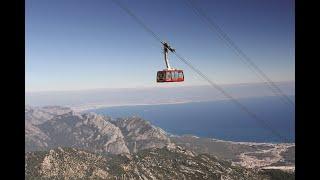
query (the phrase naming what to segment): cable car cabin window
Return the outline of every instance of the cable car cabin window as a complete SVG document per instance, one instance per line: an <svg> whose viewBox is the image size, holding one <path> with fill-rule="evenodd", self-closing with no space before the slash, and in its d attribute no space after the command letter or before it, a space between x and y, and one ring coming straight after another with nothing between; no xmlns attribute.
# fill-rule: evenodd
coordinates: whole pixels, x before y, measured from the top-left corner
<svg viewBox="0 0 320 180"><path fill-rule="evenodd" d="M166 74L166 78L167 82L169 80L171 80L171 72L168 72L167 70Z"/></svg>
<svg viewBox="0 0 320 180"><path fill-rule="evenodd" d="M176 79L175 74L175 72L173 71L171 72L172 76L171 74L172 78L172 80L175 80Z"/></svg>
<svg viewBox="0 0 320 180"><path fill-rule="evenodd" d="M158 72L158 73L157 77L158 81L163 81L165 77L165 72Z"/></svg>
<svg viewBox="0 0 320 180"><path fill-rule="evenodd" d="M175 79L178 79L178 71L175 71Z"/></svg>
<svg viewBox="0 0 320 180"><path fill-rule="evenodd" d="M179 78L183 78L183 73L181 72L179 72Z"/></svg>

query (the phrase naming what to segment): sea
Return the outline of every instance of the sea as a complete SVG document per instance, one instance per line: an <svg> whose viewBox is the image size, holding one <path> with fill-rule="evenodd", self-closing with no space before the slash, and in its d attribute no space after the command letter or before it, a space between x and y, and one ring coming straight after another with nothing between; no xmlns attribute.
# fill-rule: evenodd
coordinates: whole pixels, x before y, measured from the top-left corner
<svg viewBox="0 0 320 180"><path fill-rule="evenodd" d="M295 143L295 111L294 107L281 101L280 97L269 96L265 97L243 98L238 100L258 116L260 120L256 121L245 112L240 109L231 100L222 100L203 102L195 102L176 104L146 105L126 106L110 107L95 109L90 111L109 116L114 119L126 117L137 116L149 121L154 125L159 127L171 134L178 135L194 135L200 137L214 138L216 139L241 142L255 142L278 143L286 142L291 143ZM294 101L294 96L289 97ZM275 134L281 134L281 138Z"/></svg>

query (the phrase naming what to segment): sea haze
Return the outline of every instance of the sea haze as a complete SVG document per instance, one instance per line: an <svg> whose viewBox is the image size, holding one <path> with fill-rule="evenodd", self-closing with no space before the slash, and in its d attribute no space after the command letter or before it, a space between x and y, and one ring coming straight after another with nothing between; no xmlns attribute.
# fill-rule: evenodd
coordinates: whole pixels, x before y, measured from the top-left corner
<svg viewBox="0 0 320 180"><path fill-rule="evenodd" d="M154 105L123 106L102 108L88 111L99 113L110 116L114 118L132 116L139 116L162 128L169 133L180 135L186 134L190 134L202 137L216 138L218 139L236 141L265 142L283 142L283 140L279 139L261 124L253 119L244 112L239 109L234 103L228 100L218 100L218 101L183 103L182 104ZM279 97L268 96L266 97L242 98L238 99L251 110L255 112L258 116L269 124L273 128L292 142L295 142L294 126L295 124L294 109L283 102ZM293 100L294 100L294 96L290 96Z"/></svg>
<svg viewBox="0 0 320 180"><path fill-rule="evenodd" d="M160 104L183 103L188 102L211 101L226 99L220 92L210 86L179 86L176 84L166 87L140 88L130 88L108 89L79 90L77 91L62 91L40 92L26 92L26 101L28 105L37 106L56 105L72 107L75 110L81 110L94 109L98 107L124 106L129 105L145 105ZM227 92L233 95L233 97L238 98L257 97L270 96L275 95L266 86L264 83L249 83L245 84L241 84L221 85ZM276 84L281 88L283 92L289 95L294 95L295 91L295 86L294 82L282 82Z"/></svg>

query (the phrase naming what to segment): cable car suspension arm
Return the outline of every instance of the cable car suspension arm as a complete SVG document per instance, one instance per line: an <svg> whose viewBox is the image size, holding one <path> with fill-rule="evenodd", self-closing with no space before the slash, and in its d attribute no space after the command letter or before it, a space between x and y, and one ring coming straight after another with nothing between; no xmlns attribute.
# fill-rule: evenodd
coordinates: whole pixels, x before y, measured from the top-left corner
<svg viewBox="0 0 320 180"><path fill-rule="evenodd" d="M167 69L168 70L172 70L173 68L172 69L169 63L168 54L169 50L170 51L174 53L175 51L176 50L172 48L167 44L169 43L164 42L160 42L163 44L163 48L164 58Z"/></svg>

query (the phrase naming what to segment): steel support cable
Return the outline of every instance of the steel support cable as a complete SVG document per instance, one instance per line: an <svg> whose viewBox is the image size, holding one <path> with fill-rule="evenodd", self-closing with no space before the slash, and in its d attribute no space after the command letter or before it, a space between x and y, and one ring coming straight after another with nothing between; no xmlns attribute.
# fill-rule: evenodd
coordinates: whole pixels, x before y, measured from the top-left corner
<svg viewBox="0 0 320 180"><path fill-rule="evenodd" d="M203 10L199 8L194 5L193 0L186 0L186 4L193 10L194 14L200 18L205 24L207 24L211 31L216 32L217 32L220 39L226 42L227 46L231 49L235 50L236 55L238 55L243 63L249 67L249 69L253 71L262 82L268 86L275 95L279 95L283 98L284 102L294 107L294 103L277 85L267 76L265 72L258 67L251 59L251 58L242 51L220 27L217 23L216 23L210 18L208 16Z"/></svg>
<svg viewBox="0 0 320 180"><path fill-rule="evenodd" d="M162 42L161 38L155 33L147 26L129 9L123 4L118 0L111 0L115 3L122 9L126 12L140 25L148 32L156 39L161 42Z"/></svg>
<svg viewBox="0 0 320 180"><path fill-rule="evenodd" d="M188 66L211 85L213 87L219 91L225 96L229 99L242 110L245 112L257 122L262 124L266 129L268 129L276 136L281 140L284 142L289 142L289 140L285 137L280 134L265 121L257 116L254 112L250 111L246 106L241 103L231 95L227 92L220 86L212 81L204 74L198 69L195 67L188 61L176 52L173 53L179 58L177 59L179 59Z"/></svg>
<svg viewBox="0 0 320 180"><path fill-rule="evenodd" d="M266 81L253 69L253 67L248 64L249 63L245 61L241 61L246 65L247 65L248 68L255 73L260 80L271 89L272 92L276 95L280 95L275 89L268 84L268 82L264 82ZM213 28L209 25L210 30L214 31L218 31L220 32L218 34L218 38L219 36L220 40L224 41L223 37L227 38L229 38L224 36L224 32L219 31L219 26L218 28L217 26L216 29L211 29ZM187 3L186 3L194 12L195 15L201 19L199 20L202 20L205 24L208 23L207 21L202 18L195 8ZM236 51L235 54L241 58L242 58L238 51ZM228 43L226 43L227 46L231 49L232 49L231 45ZM287 101L284 102L287 103Z"/></svg>
<svg viewBox="0 0 320 180"><path fill-rule="evenodd" d="M236 99L217 84L212 81L204 74L199 70L192 65L189 61L184 58L179 54L175 51L176 52L172 52L176 55L176 57L184 63L201 77L209 83L212 87L217 89L219 91L225 96L229 99L243 111L245 112L257 122L263 124L264 128L269 129L271 133L272 133L284 142L289 142L288 139L283 136L274 129L265 121L259 118L254 112L250 111L247 107L242 104ZM126 12L135 20L148 32L158 41L161 43L163 43L160 37L140 20L135 14L117 0L111 0L114 2L122 9Z"/></svg>

